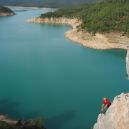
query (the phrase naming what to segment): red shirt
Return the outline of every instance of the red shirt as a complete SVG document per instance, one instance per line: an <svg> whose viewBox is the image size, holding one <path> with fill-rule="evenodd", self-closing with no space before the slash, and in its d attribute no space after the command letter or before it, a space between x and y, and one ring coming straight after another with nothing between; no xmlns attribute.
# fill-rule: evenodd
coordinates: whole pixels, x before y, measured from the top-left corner
<svg viewBox="0 0 129 129"><path fill-rule="evenodd" d="M103 100L103 104L108 106L106 107L109 107L111 104L111 102L107 99L105 100Z"/></svg>

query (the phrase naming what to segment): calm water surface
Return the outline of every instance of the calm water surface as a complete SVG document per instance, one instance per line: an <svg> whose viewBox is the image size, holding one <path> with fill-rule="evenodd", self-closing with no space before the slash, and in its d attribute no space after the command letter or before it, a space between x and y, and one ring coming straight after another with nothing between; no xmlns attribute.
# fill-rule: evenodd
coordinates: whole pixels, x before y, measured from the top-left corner
<svg viewBox="0 0 129 129"><path fill-rule="evenodd" d="M78 44L72 42L65 38L64 33L71 28L67 26L55 25L33 24L29 24L25 22L26 19L31 18L37 16L42 13L50 10L48 9L36 9L18 10L18 8L14 10L16 11L17 15L10 17L0 17L0 112L9 114L12 117L24 119L41 115L45 116L46 122L46 129L90 129L96 120L98 113L99 115L102 98L105 96L109 97L112 100L114 96L119 95L121 92L125 92L129 91L129 82L126 76L125 62L125 58L126 52L122 50L99 51L91 49L86 48Z"/></svg>

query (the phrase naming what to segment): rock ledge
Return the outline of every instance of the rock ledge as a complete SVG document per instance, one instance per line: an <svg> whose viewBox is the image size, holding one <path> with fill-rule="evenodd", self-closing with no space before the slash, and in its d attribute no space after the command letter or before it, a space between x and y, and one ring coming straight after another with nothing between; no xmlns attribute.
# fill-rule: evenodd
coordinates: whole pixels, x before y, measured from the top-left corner
<svg viewBox="0 0 129 129"><path fill-rule="evenodd" d="M96 124L95 124L93 129L129 129L129 93L123 93L119 95L120 96L115 97L113 102L111 106L109 108L105 114L99 114L98 119Z"/></svg>

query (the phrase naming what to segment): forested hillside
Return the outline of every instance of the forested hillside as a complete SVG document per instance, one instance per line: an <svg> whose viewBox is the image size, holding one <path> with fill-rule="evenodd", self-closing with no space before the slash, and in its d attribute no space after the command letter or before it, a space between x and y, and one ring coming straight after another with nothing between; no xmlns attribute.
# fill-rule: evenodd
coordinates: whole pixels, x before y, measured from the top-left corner
<svg viewBox="0 0 129 129"><path fill-rule="evenodd" d="M93 33L94 34L97 32L122 32L123 36L125 34L129 36L129 1L127 0L106 0L92 4L88 4L71 8L67 8L59 9L58 11L54 12L50 12L46 14L42 14L41 17L66 17L71 18L75 17L82 20L82 24L78 27L78 29L85 30Z"/></svg>

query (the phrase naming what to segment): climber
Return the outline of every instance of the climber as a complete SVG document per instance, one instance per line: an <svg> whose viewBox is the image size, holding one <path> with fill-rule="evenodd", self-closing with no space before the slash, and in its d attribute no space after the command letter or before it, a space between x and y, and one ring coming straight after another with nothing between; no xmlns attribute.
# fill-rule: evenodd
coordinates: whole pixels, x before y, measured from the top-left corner
<svg viewBox="0 0 129 129"><path fill-rule="evenodd" d="M101 109L102 114L103 113L105 109L110 107L111 103L105 96L103 99L103 103Z"/></svg>

